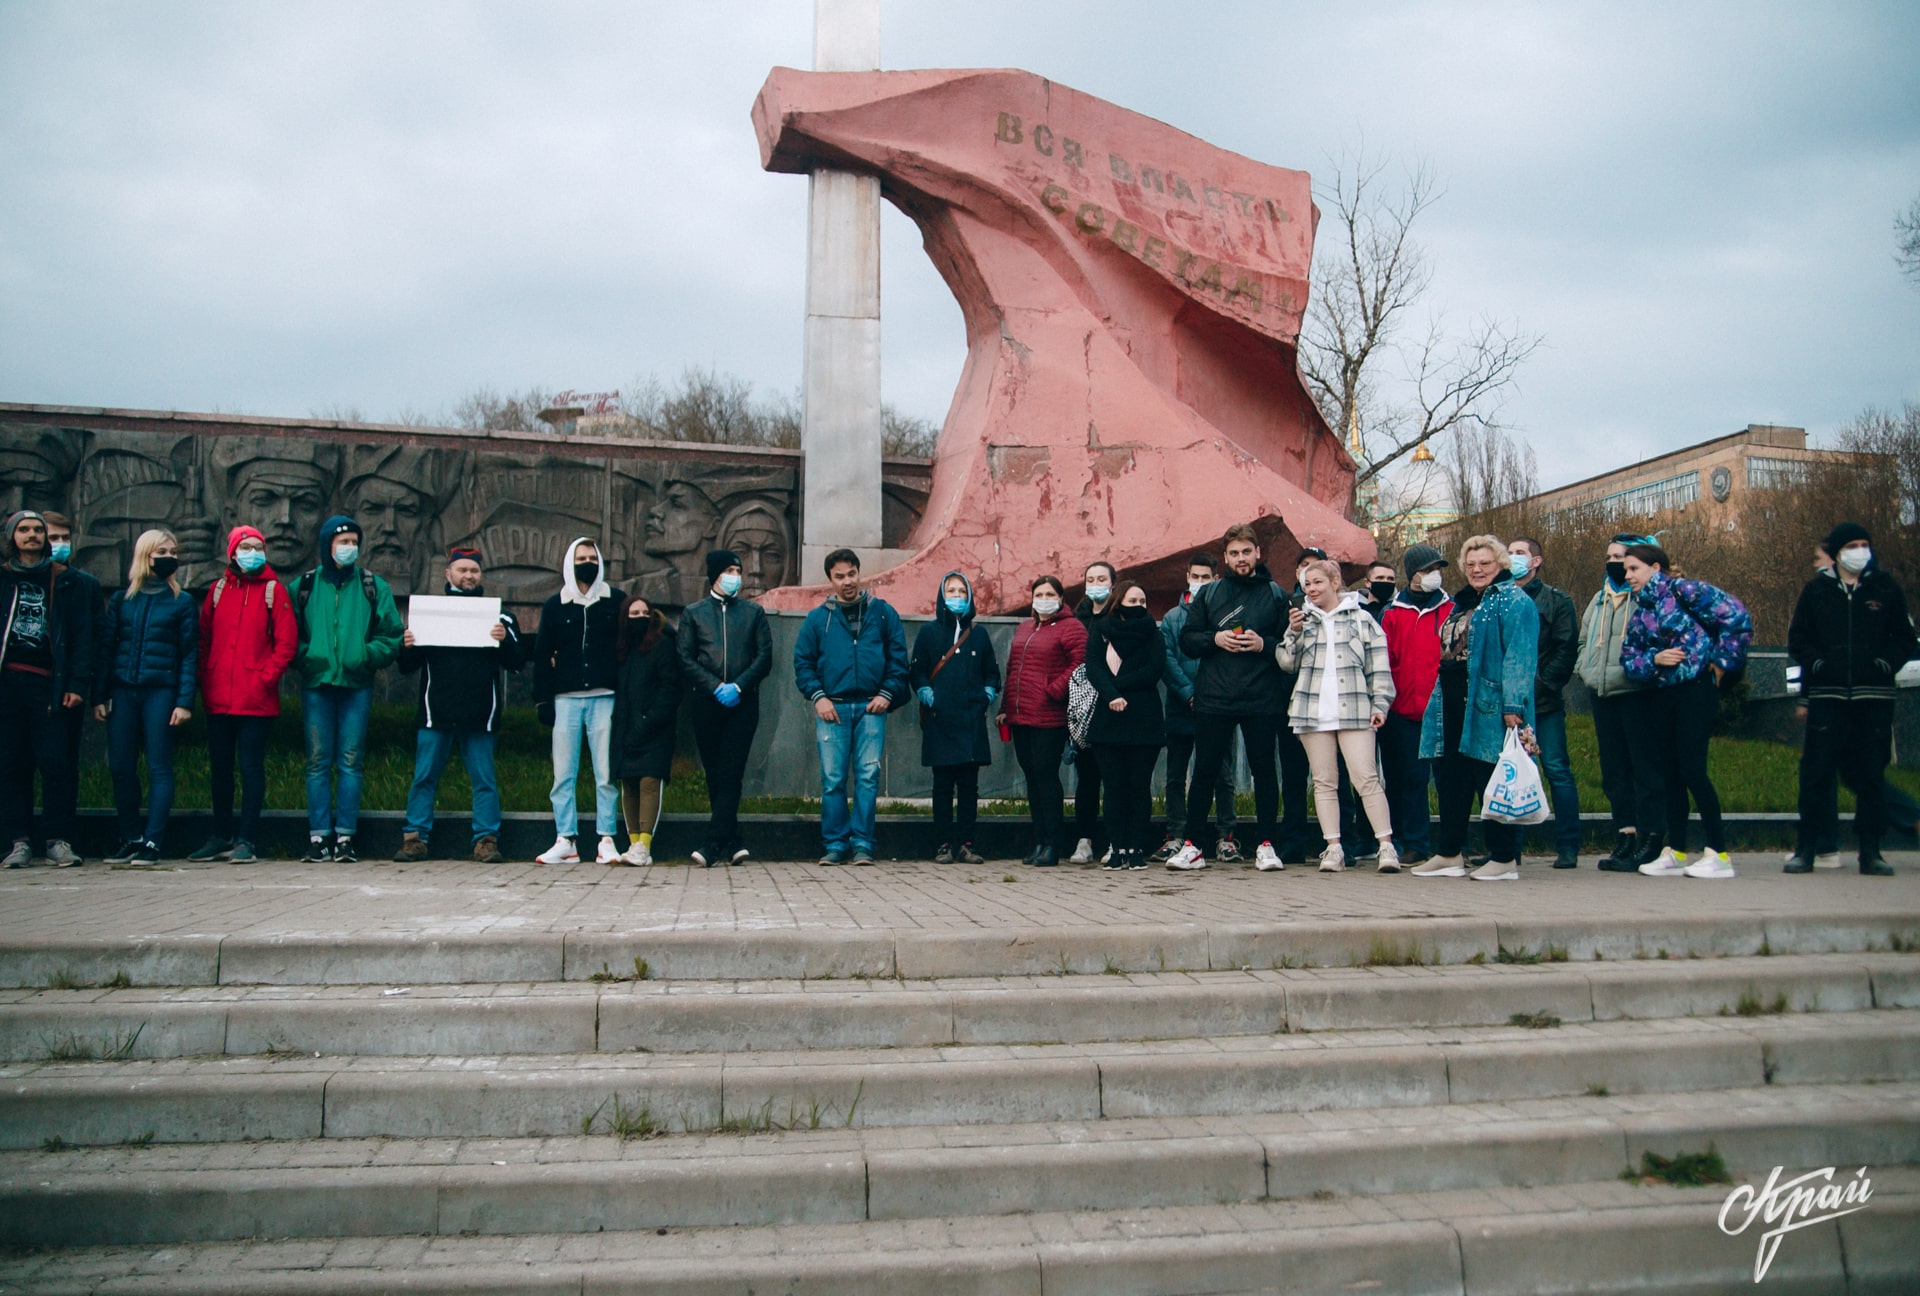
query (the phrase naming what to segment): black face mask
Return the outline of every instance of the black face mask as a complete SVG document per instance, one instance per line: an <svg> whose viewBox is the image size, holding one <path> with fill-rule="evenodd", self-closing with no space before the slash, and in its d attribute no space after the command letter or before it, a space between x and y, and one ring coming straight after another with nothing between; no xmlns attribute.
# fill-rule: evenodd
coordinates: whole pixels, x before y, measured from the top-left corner
<svg viewBox="0 0 1920 1296"><path fill-rule="evenodd" d="M1393 598L1397 588L1392 582L1376 581L1369 584L1369 589L1374 601L1381 604L1387 603Z"/></svg>
<svg viewBox="0 0 1920 1296"><path fill-rule="evenodd" d="M1626 581L1626 574L1624 562L1616 562L1610 561L1605 564L1606 578L1615 585L1624 585Z"/></svg>
<svg viewBox="0 0 1920 1296"><path fill-rule="evenodd" d="M152 572L157 578L164 580L172 576L179 569L179 559L175 556L154 556L151 561Z"/></svg>
<svg viewBox="0 0 1920 1296"><path fill-rule="evenodd" d="M599 575L599 565L595 563L575 563L573 569L576 579L579 583L591 586Z"/></svg>
<svg viewBox="0 0 1920 1296"><path fill-rule="evenodd" d="M1145 606L1133 606L1123 605L1119 610L1120 616L1127 620L1139 620L1145 618L1149 615L1148 610Z"/></svg>

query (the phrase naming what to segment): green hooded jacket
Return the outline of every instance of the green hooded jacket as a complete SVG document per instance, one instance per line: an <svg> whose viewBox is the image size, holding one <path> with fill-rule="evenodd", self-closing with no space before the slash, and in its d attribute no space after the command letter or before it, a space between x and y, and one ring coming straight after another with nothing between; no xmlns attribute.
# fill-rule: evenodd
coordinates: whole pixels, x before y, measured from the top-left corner
<svg viewBox="0 0 1920 1296"><path fill-rule="evenodd" d="M330 686L346 689L369 688L376 672L394 661L401 646L404 627L388 583L369 572L374 599L371 607L360 571L349 569L343 582L328 578L315 569L293 579L288 590L300 625L299 649L296 660L305 689ZM305 587L312 585L310 598Z"/></svg>

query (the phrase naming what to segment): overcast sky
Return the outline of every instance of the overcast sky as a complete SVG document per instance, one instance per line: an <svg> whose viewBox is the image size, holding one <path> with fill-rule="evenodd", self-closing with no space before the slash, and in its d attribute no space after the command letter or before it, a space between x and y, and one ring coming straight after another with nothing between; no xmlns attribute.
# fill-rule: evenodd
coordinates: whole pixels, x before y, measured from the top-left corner
<svg viewBox="0 0 1920 1296"><path fill-rule="evenodd" d="M609 389L707 364L783 393L799 383L806 182L760 171L747 112L770 66L810 64L812 0L713 0L709 3L0 3L0 400L301 415L349 405L374 418L443 411L477 386ZM1533 441L1547 485L1762 421L1828 430L1870 405L1920 399L1920 295L1892 264L1891 220L1920 189L1920 4L1325 4L883 0L887 67L1012 66L1040 73L1266 162L1322 173L1353 148L1434 166L1446 194L1419 229L1437 269L1430 300L1460 326L1488 315L1546 336L1505 413ZM964 356L960 315L905 218L887 209L884 250L885 396L908 413L942 419Z"/></svg>

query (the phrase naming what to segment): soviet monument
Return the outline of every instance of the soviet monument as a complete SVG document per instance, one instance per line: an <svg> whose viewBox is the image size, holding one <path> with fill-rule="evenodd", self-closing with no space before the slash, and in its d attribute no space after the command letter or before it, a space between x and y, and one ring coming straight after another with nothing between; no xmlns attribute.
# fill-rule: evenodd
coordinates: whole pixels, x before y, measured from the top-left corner
<svg viewBox="0 0 1920 1296"><path fill-rule="evenodd" d="M1096 556L1171 589L1190 549L1215 543L1227 523L1251 519L1271 546L1318 545L1347 563L1371 559L1373 539L1347 518L1356 467L1312 403L1298 376L1294 350L1306 302L1314 222L1308 175L1255 162L1038 76L1018 71L804 72L780 67L767 78L752 111L765 167L800 174L828 169L877 176L882 194L914 220L965 317L969 354L939 441L929 503L906 543L913 556L872 578L874 587L912 604L949 568L977 571L980 606L1002 612L1024 606L1026 577L1055 570L1071 581ZM818 601L818 589L791 586L768 595L768 606L797 609Z"/></svg>

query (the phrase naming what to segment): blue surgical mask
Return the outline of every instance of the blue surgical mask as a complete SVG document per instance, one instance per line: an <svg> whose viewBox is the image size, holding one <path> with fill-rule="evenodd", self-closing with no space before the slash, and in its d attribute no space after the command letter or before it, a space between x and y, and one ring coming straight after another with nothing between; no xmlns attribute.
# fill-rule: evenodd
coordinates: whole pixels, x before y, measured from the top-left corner
<svg viewBox="0 0 1920 1296"><path fill-rule="evenodd" d="M742 580L740 573L726 572L721 574L718 580L718 589L724 596L732 597L740 591Z"/></svg>
<svg viewBox="0 0 1920 1296"><path fill-rule="evenodd" d="M965 597L958 597L948 596L942 600L947 611L956 616L966 615L970 608L970 600Z"/></svg>
<svg viewBox="0 0 1920 1296"><path fill-rule="evenodd" d="M1111 585L1095 585L1089 584L1086 588L1087 597L1096 604L1104 602L1112 593Z"/></svg>
<svg viewBox="0 0 1920 1296"><path fill-rule="evenodd" d="M56 562L65 563L70 560L72 552L71 542L60 541L50 543L49 553L52 560Z"/></svg>
<svg viewBox="0 0 1920 1296"><path fill-rule="evenodd" d="M266 566L266 556L263 550L253 549L241 549L235 553L235 563L242 572L251 573L258 572Z"/></svg>
<svg viewBox="0 0 1920 1296"><path fill-rule="evenodd" d="M1531 560L1529 556L1521 554L1509 554L1509 569L1514 579L1524 581L1531 572Z"/></svg>
<svg viewBox="0 0 1920 1296"><path fill-rule="evenodd" d="M357 544L338 547L334 551L334 560L337 565L343 568L350 568L356 563L359 551Z"/></svg>

